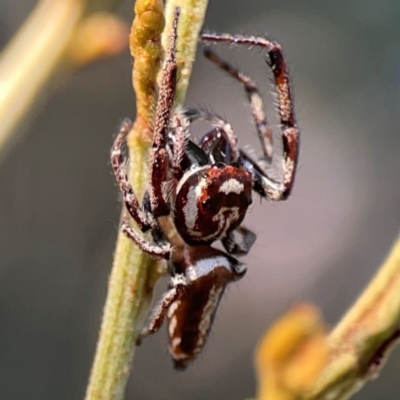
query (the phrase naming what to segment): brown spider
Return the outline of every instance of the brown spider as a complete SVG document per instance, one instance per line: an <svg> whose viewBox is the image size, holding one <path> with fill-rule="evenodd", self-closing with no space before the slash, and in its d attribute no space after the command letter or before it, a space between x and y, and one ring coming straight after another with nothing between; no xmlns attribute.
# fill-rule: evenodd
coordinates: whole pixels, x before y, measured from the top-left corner
<svg viewBox="0 0 400 400"><path fill-rule="evenodd" d="M215 114L200 110L184 110L174 107L177 67L175 58L178 22L180 11L177 7L174 16L173 25L163 69L156 110L152 147L150 154L150 181L141 206L130 185L125 167L126 161L122 149L126 137L132 126L131 120L124 120L112 148L111 156L112 164L128 213L123 217L121 229L143 251L155 257L167 260L169 272L171 276L169 288L156 308L147 328L143 330L138 340L158 330L167 316L170 347L170 352L176 368L182 369L200 353L209 334L220 299L228 283L239 279L246 273L246 267L233 257L247 254L255 241L255 235L241 224L252 201L252 190L269 200L286 200L292 189L297 165L299 142L299 132L295 120L288 71L280 45L264 38L205 33L201 35L201 40L207 42L224 42L263 47L267 53L267 63L271 68L278 96L279 112L283 150L282 166L283 178L281 183L269 178L261 164L251 158L237 146L237 138L229 124L223 119ZM243 84L248 98L263 152L263 163L271 161L273 149L272 133L263 110L263 101L256 84L248 77L222 60L207 47L204 55ZM196 145L190 138L188 129L190 124L199 119L209 121L213 127ZM129 225L130 215L142 232L150 232L151 240L147 239ZM226 252L216 249L210 245L220 239Z"/></svg>

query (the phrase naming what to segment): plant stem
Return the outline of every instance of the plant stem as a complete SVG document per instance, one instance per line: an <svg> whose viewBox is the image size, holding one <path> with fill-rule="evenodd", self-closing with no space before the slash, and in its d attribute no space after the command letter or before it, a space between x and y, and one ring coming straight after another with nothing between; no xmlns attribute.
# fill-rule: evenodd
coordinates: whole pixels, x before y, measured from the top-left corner
<svg viewBox="0 0 400 400"><path fill-rule="evenodd" d="M400 239L398 239L389 255L373 279L362 294L329 336L328 340L331 350L331 359L321 378L312 392L305 399L347 399L364 385L368 379L375 378L386 358L399 336L400 314Z"/></svg>
<svg viewBox="0 0 400 400"><path fill-rule="evenodd" d="M107 298L94 362L85 400L122 400L129 375L133 358L137 333L141 327L143 313L148 308L155 283L160 274L156 262L146 255L140 252L138 248L120 232L118 236L113 266L109 282ZM162 57L162 50L159 46L159 34L164 25L163 12L160 13L161 0L138 0L135 5L136 14L130 38L131 51L135 58L133 74L133 84L136 92L137 106L137 115L133 129L128 138L130 156L129 176L134 189L139 198L143 195L147 181L147 155L150 142L152 121L156 90L156 77ZM198 37L208 1L169 1L166 6L167 22L163 35L167 37L172 20L173 7L180 6L182 10L179 25L191 28L190 36L197 35L189 41L188 29L178 33L178 46L182 39L188 43L185 54L186 81L180 86L180 96L179 101L183 101L197 45Z"/></svg>

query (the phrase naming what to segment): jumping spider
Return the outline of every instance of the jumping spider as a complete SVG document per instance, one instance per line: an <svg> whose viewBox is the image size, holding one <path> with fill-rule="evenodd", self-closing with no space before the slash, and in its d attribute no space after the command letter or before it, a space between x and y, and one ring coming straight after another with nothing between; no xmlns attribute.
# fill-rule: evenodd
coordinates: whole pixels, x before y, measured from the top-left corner
<svg viewBox="0 0 400 400"><path fill-rule="evenodd" d="M128 213L123 216L121 229L143 251L157 258L167 260L168 270L171 276L168 290L155 310L148 327L141 332L140 339L159 330L166 316L168 320L169 348L176 368L182 369L200 353L209 334L220 299L228 283L242 278L247 268L234 257L247 254L255 241L255 234L241 225L252 199L252 190L268 200L285 200L290 194L294 181L297 164L299 143L299 133L294 115L292 97L287 67L279 44L260 37L205 33L200 36L203 42L224 42L262 47L267 53L266 62L271 69L278 96L279 114L283 147L282 168L283 177L282 182L277 182L268 176L263 166L271 160L273 152L272 133L265 116L261 95L255 83L248 77L221 59L207 47L204 55L242 84L247 94L263 154L262 160L258 163L237 146L237 138L229 124L222 118L212 113L200 110L174 108L177 66L175 58L178 20L180 12L178 7L174 14L173 26L164 63L156 110L152 146L150 154L150 181L141 206L134 193L126 172L126 161L122 148L132 125L128 119L124 120L112 148L111 156L112 164L123 198ZM205 120L211 123L213 129L205 134L197 145L189 136L189 125L198 120ZM133 218L140 230L151 234L151 241L145 238L130 226L129 217ZM211 246L216 240L221 240L226 253Z"/></svg>

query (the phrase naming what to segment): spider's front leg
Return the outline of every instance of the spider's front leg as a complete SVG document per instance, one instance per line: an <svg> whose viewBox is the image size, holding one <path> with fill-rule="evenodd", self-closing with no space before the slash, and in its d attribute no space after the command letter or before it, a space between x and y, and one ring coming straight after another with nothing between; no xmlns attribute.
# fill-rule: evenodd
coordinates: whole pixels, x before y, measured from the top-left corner
<svg viewBox="0 0 400 400"><path fill-rule="evenodd" d="M168 136L173 107L176 85L177 66L175 57L177 36L177 29L180 12L180 8L175 8L172 31L169 40L166 59L163 67L155 117L155 123L153 137L153 143L150 155L150 184L149 188L151 211L155 217L166 216L170 214L170 201L169 197L172 177L170 171L171 161L167 152Z"/></svg>
<svg viewBox="0 0 400 400"><path fill-rule="evenodd" d="M111 153L111 161L116 179L119 185L127 211L137 224L141 231L145 232L151 229L154 232L158 232L159 228L156 221L149 219L147 214L142 209L130 183L128 177L126 170L126 161L124 156L123 147L125 143L126 137L132 127L132 123L128 118L122 122L120 130L114 142ZM122 218L121 227L122 231L143 251L153 256L162 258L169 259L171 248L169 244L157 243L154 244L148 241L134 230L129 223L129 215L124 214Z"/></svg>
<svg viewBox="0 0 400 400"><path fill-rule="evenodd" d="M205 57L238 81L243 84L250 105L251 111L261 145L264 157L269 163L272 159L273 151L273 136L271 128L268 124L264 109L262 96L255 82L249 77L227 62L223 60L214 52L209 47L205 47L203 51Z"/></svg>
<svg viewBox="0 0 400 400"><path fill-rule="evenodd" d="M149 196L145 198L145 210L142 209L130 184L125 168L125 162L122 149L126 137L132 126L131 121L124 119L112 149L111 158L115 175L121 189L126 207L129 213L143 232L151 230L155 244L151 243L138 234L129 224L129 219L127 215L123 216L121 227L124 233L130 238L145 252L156 257L169 259L172 245L164 243L164 235L157 220L159 216L169 215L170 211L168 187L170 161L167 150L167 133L169 126L175 91L177 66L175 59L175 54L177 34L177 27L180 9L176 7L174 16L173 27L165 63L162 72L162 81L157 103L154 130L153 144L150 154L150 173Z"/></svg>
<svg viewBox="0 0 400 400"><path fill-rule="evenodd" d="M275 201L287 199L293 187L297 168L299 149L299 139L300 133L295 120L293 98L290 86L290 77L281 46L277 43L261 37L221 34L205 33L200 36L203 41L212 42L224 42L236 44L245 44L249 46L257 46L266 49L268 56L266 61L272 71L278 96L278 107L281 129L281 135L283 147L282 170L283 178L281 184L269 178L261 166L248 158L248 165L253 164L253 169L263 172L255 179L257 180L255 190L263 196ZM264 154L267 160L270 158L272 146L272 134L266 120L261 96L255 84L251 79L234 68L211 51L207 49L206 56L233 77L243 84L250 101L251 108Z"/></svg>

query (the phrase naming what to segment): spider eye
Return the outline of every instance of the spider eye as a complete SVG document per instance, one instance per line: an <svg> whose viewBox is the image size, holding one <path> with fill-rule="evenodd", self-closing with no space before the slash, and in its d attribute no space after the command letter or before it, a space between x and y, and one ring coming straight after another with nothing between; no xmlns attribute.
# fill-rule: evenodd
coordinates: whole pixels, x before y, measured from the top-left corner
<svg viewBox="0 0 400 400"><path fill-rule="evenodd" d="M218 162L212 165L213 170L214 169L221 169L225 167L225 164L222 162Z"/></svg>
<svg viewBox="0 0 400 400"><path fill-rule="evenodd" d="M240 199L241 207L246 208L251 205L253 201L252 202L252 197L250 196L241 196L241 201Z"/></svg>
<svg viewBox="0 0 400 400"><path fill-rule="evenodd" d="M212 205L212 203L211 198L207 198L207 199L201 202L203 209L207 210L207 211L211 209Z"/></svg>

